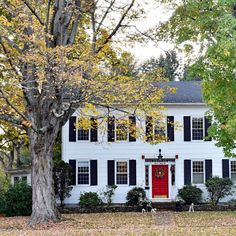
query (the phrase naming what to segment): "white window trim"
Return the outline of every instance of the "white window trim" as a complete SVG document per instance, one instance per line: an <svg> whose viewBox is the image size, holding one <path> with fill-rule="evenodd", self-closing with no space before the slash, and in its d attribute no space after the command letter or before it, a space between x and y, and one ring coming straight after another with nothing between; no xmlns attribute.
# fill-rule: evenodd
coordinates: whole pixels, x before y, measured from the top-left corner
<svg viewBox="0 0 236 236"><path fill-rule="evenodd" d="M191 116L190 126L191 132L191 142L195 142L197 143L201 142L199 143L206 141L204 140L205 136L205 120L204 116L194 115L195 116ZM203 120L203 139L201 140L193 140L193 135L192 122L193 118L202 118Z"/></svg>
<svg viewBox="0 0 236 236"><path fill-rule="evenodd" d="M231 159L233 160L229 160L229 177L232 181L231 175L232 171L231 173L231 162L234 161L236 162L236 159ZM236 184L236 181L233 181L234 184ZM236 172L235 171L235 173L236 173Z"/></svg>
<svg viewBox="0 0 236 236"><path fill-rule="evenodd" d="M119 159L120 160L115 160L115 184L118 186L129 186L129 160L125 160ZM127 184L117 184L117 162L127 162Z"/></svg>
<svg viewBox="0 0 236 236"><path fill-rule="evenodd" d="M206 175L205 170L205 159L193 159L195 160L191 160L191 184L194 185L200 186L205 185L205 173ZM199 161L203 162L203 183L193 183L193 162L199 162Z"/></svg>
<svg viewBox="0 0 236 236"><path fill-rule="evenodd" d="M115 125L114 123L115 128L114 133L114 141L120 143L125 143L129 142L129 127L127 127L127 139L125 140L117 140L117 124L118 126L117 120L119 120L119 118L115 118L115 123L114 121ZM127 124L128 124L128 120L126 118L122 120L126 120L125 119L127 120Z"/></svg>
<svg viewBox="0 0 236 236"><path fill-rule="evenodd" d="M78 160L77 158L76 163L76 186L90 186L91 181L90 178L91 174L90 173L91 172L90 167L90 160L86 159L80 159ZM89 172L88 171L89 177L89 183L87 184L78 184L78 162L85 162L85 161L89 163Z"/></svg>
<svg viewBox="0 0 236 236"><path fill-rule="evenodd" d="M91 138L91 128L88 129L89 131L88 139L86 140L79 140L78 137L78 132L79 128L77 126L76 128L76 142L82 143L86 143L90 142ZM76 125L79 119L79 117L76 117Z"/></svg>

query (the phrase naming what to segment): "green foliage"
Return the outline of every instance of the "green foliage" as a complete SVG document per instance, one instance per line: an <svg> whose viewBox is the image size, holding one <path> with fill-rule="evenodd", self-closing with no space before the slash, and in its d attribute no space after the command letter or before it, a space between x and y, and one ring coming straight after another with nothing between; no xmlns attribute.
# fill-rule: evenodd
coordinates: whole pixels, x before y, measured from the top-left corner
<svg viewBox="0 0 236 236"><path fill-rule="evenodd" d="M0 194L2 194L6 192L9 187L10 183L10 181L8 177L6 175L4 171L0 168Z"/></svg>
<svg viewBox="0 0 236 236"><path fill-rule="evenodd" d="M236 88L235 77L236 59L235 55L236 47L236 32L235 28L236 22L236 2L232 0L221 0L217 1L209 0L198 1L192 0L187 0L178 6L169 21L162 25L158 34L159 38L163 39L167 37L173 40L178 44L183 43L188 44L196 41L200 47L198 59L191 69L191 77L197 76L203 79L203 89L204 99L211 108L211 112L215 118L209 134L217 141L217 146L223 147L224 154L228 157L236 157L235 150L236 146L235 142L236 138L236 102ZM192 50L186 52L191 56ZM168 0L174 4L175 0Z"/></svg>
<svg viewBox="0 0 236 236"><path fill-rule="evenodd" d="M117 187L116 185L110 185L112 186L107 185L106 188L102 193L103 197L104 195L105 200L108 205L111 205L113 198L113 197L115 193L115 191Z"/></svg>
<svg viewBox="0 0 236 236"><path fill-rule="evenodd" d="M211 203L215 205L219 202L219 200L225 197L226 196L232 195L233 191L232 193L233 182L228 178L220 178L216 176L208 180L207 181L205 185L206 185L209 195Z"/></svg>
<svg viewBox="0 0 236 236"><path fill-rule="evenodd" d="M192 203L196 204L200 202L201 202L202 198L202 190L198 188L195 186L188 185L178 190L178 196L182 199L183 199L186 204L190 204Z"/></svg>
<svg viewBox="0 0 236 236"><path fill-rule="evenodd" d="M228 205L232 207L236 207L236 199L232 199L228 201Z"/></svg>
<svg viewBox="0 0 236 236"><path fill-rule="evenodd" d="M82 194L81 195L79 199L79 205L82 207L94 207L100 205L101 205L102 201L101 200L96 192L86 192Z"/></svg>
<svg viewBox="0 0 236 236"><path fill-rule="evenodd" d="M26 216L31 214L32 202L32 188L23 181L20 181L14 185L9 187L9 189L4 193L0 195L0 213L1 213L7 216Z"/></svg>
<svg viewBox="0 0 236 236"><path fill-rule="evenodd" d="M126 197L127 203L127 205L133 205L131 206L138 205L139 205L139 199L141 199L142 197L142 199L146 198L146 193L144 189L140 187L135 187L133 188L128 192Z"/></svg>
<svg viewBox="0 0 236 236"><path fill-rule="evenodd" d="M72 189L72 187L70 185L71 178L70 173L70 165L61 160L62 161L56 162L54 163L53 174L54 184L54 188L56 196L57 197L60 199L61 206L63 206L63 203L66 198L71 196L70 192Z"/></svg>

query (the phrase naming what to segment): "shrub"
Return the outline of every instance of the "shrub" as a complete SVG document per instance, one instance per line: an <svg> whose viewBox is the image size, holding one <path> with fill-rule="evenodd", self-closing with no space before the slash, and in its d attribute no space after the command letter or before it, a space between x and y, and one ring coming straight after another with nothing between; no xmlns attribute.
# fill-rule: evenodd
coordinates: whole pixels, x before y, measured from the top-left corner
<svg viewBox="0 0 236 236"><path fill-rule="evenodd" d="M94 207L100 205L102 202L97 193L95 192L86 192L82 194L81 195L79 199L79 205L82 207Z"/></svg>
<svg viewBox="0 0 236 236"><path fill-rule="evenodd" d="M197 186L186 185L188 186L184 186L183 188L178 190L178 196L182 199L183 199L186 204L190 204L192 203L196 204L200 202L201 202L202 196L202 190L196 187Z"/></svg>
<svg viewBox="0 0 236 236"><path fill-rule="evenodd" d="M26 183L24 181L20 181L14 185L10 186L8 190L1 196L2 204L1 202L2 213L6 215L7 216L26 216L31 214L32 202L32 191L31 186L30 186Z"/></svg>
<svg viewBox="0 0 236 236"><path fill-rule="evenodd" d="M228 201L228 205L232 207L236 207L236 199L232 199Z"/></svg>
<svg viewBox="0 0 236 236"><path fill-rule="evenodd" d="M106 188L102 193L103 197L104 195L105 200L109 206L110 205L111 205L115 191L117 187L116 185L112 185L110 186L106 186Z"/></svg>
<svg viewBox="0 0 236 236"><path fill-rule="evenodd" d="M60 199L61 208L63 205L63 203L66 198L71 196L70 191L72 190L72 186L70 186L71 177L70 172L70 165L61 160L61 161L56 162L55 161L53 170L54 188L56 196Z"/></svg>
<svg viewBox="0 0 236 236"><path fill-rule="evenodd" d="M218 204L219 200L225 197L226 196L232 195L233 190L232 192L233 182L228 178L221 178L216 176L216 177L211 178L208 180L207 181L205 185L206 185L209 195L211 203L215 205L216 204Z"/></svg>
<svg viewBox="0 0 236 236"><path fill-rule="evenodd" d="M127 194L126 201L127 199L127 205L133 205L131 206L138 205L139 205L139 199L142 198L142 199L146 198L146 193L144 189L140 187L134 187L134 188L130 190Z"/></svg>

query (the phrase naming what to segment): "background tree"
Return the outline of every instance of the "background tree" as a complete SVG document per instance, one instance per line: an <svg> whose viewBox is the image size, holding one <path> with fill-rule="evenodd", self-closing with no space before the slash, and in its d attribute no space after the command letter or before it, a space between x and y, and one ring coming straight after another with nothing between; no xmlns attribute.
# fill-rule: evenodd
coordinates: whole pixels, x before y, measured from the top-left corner
<svg viewBox="0 0 236 236"><path fill-rule="evenodd" d="M236 46L236 32L235 28L236 22L236 6L235 1L231 0L223 1L220 0L216 1L200 1L188 0L186 1L180 1L173 15L168 22L164 23L159 29L159 39L168 38L174 40L175 43L185 45L186 52L192 53L194 43L200 46L199 55L198 59L191 69L191 75L198 75L202 80L204 98L211 109L210 113L214 116L213 123L210 133L217 142L217 146L222 146L226 157L235 157L236 139L236 89L235 74L236 62L235 58ZM168 1L173 5L177 1Z"/></svg>
<svg viewBox="0 0 236 236"><path fill-rule="evenodd" d="M63 207L64 200L68 197L70 197L71 196L70 191L72 190L72 186L70 186L71 181L71 177L70 175L71 171L70 169L70 165L61 160L62 161L54 162L53 174L54 184L54 188L56 196L57 197L58 197L60 201L61 207Z"/></svg>
<svg viewBox="0 0 236 236"><path fill-rule="evenodd" d="M131 104L136 104L128 112L135 115L137 111L145 113L151 112L153 103L159 103L164 93L165 88L159 88L148 80L138 80L130 76L119 75L110 68L107 56L111 51L118 52L115 39L124 40L131 31L128 26L145 14L141 5L134 0L125 1L111 0L106 1L100 0L72 0L68 1L62 0L42 0L38 1L28 0L1 0L0 5L1 10L0 23L0 67L0 90L1 94L0 101L5 106L0 108L0 120L8 122L19 128L26 130L29 138L30 153L32 160L32 214L30 220L30 225L52 220L56 221L61 218L56 206L52 174L53 165L52 160L53 146L59 131L76 109L87 107L91 109L99 106L103 108L104 114L99 114L98 118L101 119L109 115L110 110L127 107ZM160 77L155 80L160 82Z"/></svg>

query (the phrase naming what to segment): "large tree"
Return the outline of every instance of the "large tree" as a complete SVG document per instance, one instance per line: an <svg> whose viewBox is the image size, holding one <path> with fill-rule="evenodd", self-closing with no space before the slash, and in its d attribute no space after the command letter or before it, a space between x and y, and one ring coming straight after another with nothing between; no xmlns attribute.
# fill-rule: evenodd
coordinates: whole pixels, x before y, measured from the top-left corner
<svg viewBox="0 0 236 236"><path fill-rule="evenodd" d="M192 49L196 50L196 46L193 47L194 43L200 49L198 59L192 67L191 72L192 76L199 76L203 81L203 91L205 100L211 109L211 113L214 118L211 130L211 134L217 142L218 146L223 147L224 152L227 157L235 157L236 139L236 70L236 59L235 55L236 51L236 4L235 0L224 0L210 1L206 0L200 1L189 0L185 1L178 1L178 5L170 20L162 25L159 29L159 37L172 39L176 44L185 44L185 48L192 54ZM169 0L170 4L175 4L176 1Z"/></svg>
<svg viewBox="0 0 236 236"><path fill-rule="evenodd" d="M104 117L108 115L112 109L118 109L127 107L129 112L135 115L137 111L151 112L152 104L160 102L164 89L153 85L153 81L135 78L128 74L121 74L119 69L115 70L109 57L114 51L120 59L120 49L114 46L119 41L124 41L132 33L132 39L135 33L131 29L133 22L141 16L144 12L141 6L134 0L53 0L2 0L0 5L1 12L0 19L0 90L1 94L0 101L4 104L4 108L0 107L0 120L8 122L27 131L32 161L32 173L33 203L30 224L34 224L51 220L55 221L61 219L56 206L52 174L52 156L53 146L60 130L77 108L87 107L91 110L100 105L105 112ZM132 104L132 111L129 105Z"/></svg>

